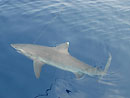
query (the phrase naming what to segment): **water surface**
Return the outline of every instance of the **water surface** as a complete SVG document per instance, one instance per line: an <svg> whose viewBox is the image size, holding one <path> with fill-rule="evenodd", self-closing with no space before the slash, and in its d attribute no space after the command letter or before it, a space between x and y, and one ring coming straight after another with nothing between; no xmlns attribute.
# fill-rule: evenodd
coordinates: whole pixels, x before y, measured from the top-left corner
<svg viewBox="0 0 130 98"><path fill-rule="evenodd" d="M0 0L0 65L0 98L129 98L130 96L129 78L130 72L129 73L130 43L130 4L129 0L64 0L4 0ZM45 65L42 69L41 76L39 80L36 79L33 70L33 62L24 56L16 52L10 45L12 43L26 43L43 45L48 46L54 46L67 41L71 42L70 43L69 51L71 55L90 65L100 67L103 69L107 61L109 51L112 55L112 60L110 68L107 75L99 82L99 77L91 77L87 75L81 80L77 80L73 74L69 72L63 71L48 65ZM66 90L72 91L67 93Z"/></svg>

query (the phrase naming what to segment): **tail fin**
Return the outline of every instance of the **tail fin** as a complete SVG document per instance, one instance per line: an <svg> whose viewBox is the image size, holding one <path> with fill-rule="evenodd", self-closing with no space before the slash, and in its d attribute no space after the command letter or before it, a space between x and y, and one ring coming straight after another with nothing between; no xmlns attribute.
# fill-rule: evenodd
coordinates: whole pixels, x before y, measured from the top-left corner
<svg viewBox="0 0 130 98"><path fill-rule="evenodd" d="M102 79L104 75L106 75L111 63L112 58L111 53L109 53L109 57L106 65L102 75L101 76Z"/></svg>
<svg viewBox="0 0 130 98"><path fill-rule="evenodd" d="M104 70L105 76L110 66L112 58L111 53L109 53L109 57L106 65Z"/></svg>

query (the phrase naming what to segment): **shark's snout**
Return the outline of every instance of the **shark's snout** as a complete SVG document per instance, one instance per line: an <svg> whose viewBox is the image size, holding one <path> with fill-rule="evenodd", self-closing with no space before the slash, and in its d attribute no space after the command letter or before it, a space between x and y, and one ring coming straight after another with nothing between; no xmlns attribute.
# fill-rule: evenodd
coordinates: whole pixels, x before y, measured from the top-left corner
<svg viewBox="0 0 130 98"><path fill-rule="evenodd" d="M30 53L26 47L24 46L26 45L20 44L11 44L12 47L17 50L18 53L23 53L21 54L29 55Z"/></svg>
<svg viewBox="0 0 130 98"><path fill-rule="evenodd" d="M11 44L12 47L18 50L22 48L23 47L19 44Z"/></svg>
<svg viewBox="0 0 130 98"><path fill-rule="evenodd" d="M15 44L11 44L12 47L15 48Z"/></svg>
<svg viewBox="0 0 130 98"><path fill-rule="evenodd" d="M23 52L23 50L20 44L11 44L11 46L19 52Z"/></svg>
<svg viewBox="0 0 130 98"><path fill-rule="evenodd" d="M11 44L11 46L17 50L21 49L20 48L17 44Z"/></svg>

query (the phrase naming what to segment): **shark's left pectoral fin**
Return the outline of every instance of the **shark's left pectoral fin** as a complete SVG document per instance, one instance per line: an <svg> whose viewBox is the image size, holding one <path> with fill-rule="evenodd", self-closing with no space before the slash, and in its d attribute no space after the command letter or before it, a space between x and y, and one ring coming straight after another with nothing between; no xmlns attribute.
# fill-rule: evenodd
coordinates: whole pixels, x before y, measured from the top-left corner
<svg viewBox="0 0 130 98"><path fill-rule="evenodd" d="M33 61L34 71L36 78L39 78L40 76L40 74L42 67L45 63L41 62L37 60L35 60Z"/></svg>
<svg viewBox="0 0 130 98"><path fill-rule="evenodd" d="M81 72L76 72L75 75L77 79L81 79L85 74Z"/></svg>

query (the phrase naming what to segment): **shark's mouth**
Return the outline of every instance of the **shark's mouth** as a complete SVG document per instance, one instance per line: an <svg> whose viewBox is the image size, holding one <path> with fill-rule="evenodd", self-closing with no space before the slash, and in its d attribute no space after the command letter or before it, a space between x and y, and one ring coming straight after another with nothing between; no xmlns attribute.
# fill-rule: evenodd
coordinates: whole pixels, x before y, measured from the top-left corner
<svg viewBox="0 0 130 98"><path fill-rule="evenodd" d="M24 54L25 52L25 51L21 49L17 49L17 52L20 53Z"/></svg>
<svg viewBox="0 0 130 98"><path fill-rule="evenodd" d="M27 52L22 49L17 49L17 52L26 56L29 58L34 59L35 57L31 54Z"/></svg>

